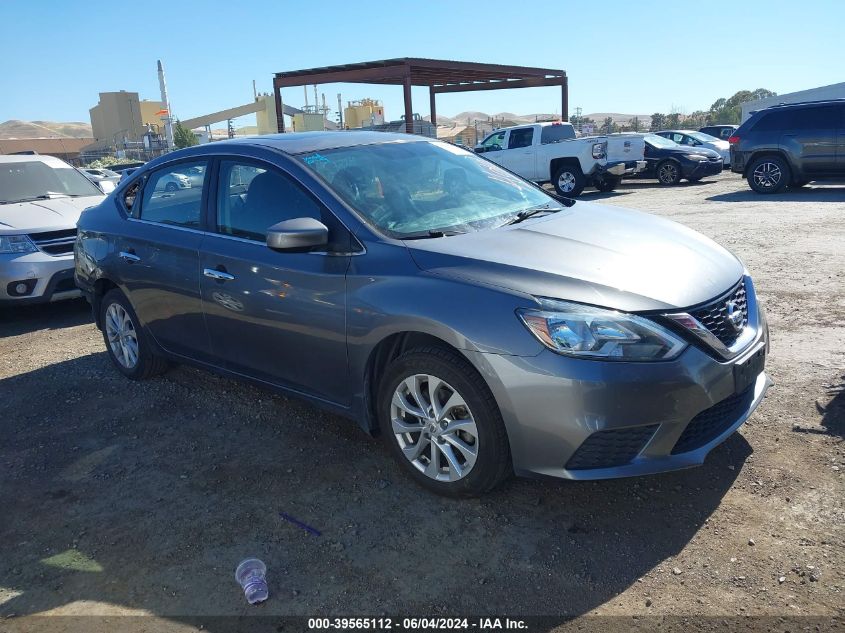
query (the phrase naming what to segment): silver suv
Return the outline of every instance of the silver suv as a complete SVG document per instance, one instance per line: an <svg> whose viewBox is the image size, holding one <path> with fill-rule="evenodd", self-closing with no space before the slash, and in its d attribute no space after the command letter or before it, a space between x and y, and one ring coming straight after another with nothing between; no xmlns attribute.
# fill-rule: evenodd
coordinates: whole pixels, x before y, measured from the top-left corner
<svg viewBox="0 0 845 633"><path fill-rule="evenodd" d="M101 203L105 196L99 188L71 166L56 157L33 155L0 156L0 305L46 302L81 296L73 280L73 247L76 236L76 223L83 209Z"/></svg>

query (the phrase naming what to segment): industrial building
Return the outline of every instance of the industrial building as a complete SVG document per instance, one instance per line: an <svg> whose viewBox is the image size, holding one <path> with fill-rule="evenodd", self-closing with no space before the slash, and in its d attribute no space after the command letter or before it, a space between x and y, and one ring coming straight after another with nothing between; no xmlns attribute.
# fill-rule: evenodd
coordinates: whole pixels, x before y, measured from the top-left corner
<svg viewBox="0 0 845 633"><path fill-rule="evenodd" d="M747 102L742 104L742 122L746 121L750 116L753 111L763 109L774 105L812 101L817 101L835 99L845 99L845 82L775 96Z"/></svg>
<svg viewBox="0 0 845 633"><path fill-rule="evenodd" d="M438 126L436 131L437 139L466 147L472 148L478 143L478 134L477 129L473 126L456 124L452 126Z"/></svg>
<svg viewBox="0 0 845 633"><path fill-rule="evenodd" d="M117 91L99 93L99 103L89 110L93 136L95 140L89 150L95 150L123 146L128 143L141 143L144 135L151 126L157 132L162 124L160 112L165 109L161 101L140 100L138 92Z"/></svg>

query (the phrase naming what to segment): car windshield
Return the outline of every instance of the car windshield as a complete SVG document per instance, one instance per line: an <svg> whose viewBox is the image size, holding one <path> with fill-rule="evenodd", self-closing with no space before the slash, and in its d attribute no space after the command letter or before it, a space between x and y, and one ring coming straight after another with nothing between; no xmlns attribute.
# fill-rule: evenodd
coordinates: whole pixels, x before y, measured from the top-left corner
<svg viewBox="0 0 845 633"><path fill-rule="evenodd" d="M74 197L102 195L102 191L78 171L70 167L53 167L41 161L25 161L19 162L0 163L0 204L3 204L55 197Z"/></svg>
<svg viewBox="0 0 845 633"><path fill-rule="evenodd" d="M494 164L467 151L442 142L421 141L383 143L342 148L298 155L299 159L317 173L327 185L367 221L389 236L401 239L438 233L467 232L500 226L512 220L522 211L548 205L550 209L559 209L563 206L537 187L513 175Z"/></svg>
<svg viewBox="0 0 845 633"><path fill-rule="evenodd" d="M645 136L645 141L654 147L661 148L669 148L678 146L678 144L671 140L664 137L653 134L649 134Z"/></svg>
<svg viewBox="0 0 845 633"><path fill-rule="evenodd" d="M693 138L701 142L706 143L715 141L720 140L713 136L700 132L688 132L687 134Z"/></svg>

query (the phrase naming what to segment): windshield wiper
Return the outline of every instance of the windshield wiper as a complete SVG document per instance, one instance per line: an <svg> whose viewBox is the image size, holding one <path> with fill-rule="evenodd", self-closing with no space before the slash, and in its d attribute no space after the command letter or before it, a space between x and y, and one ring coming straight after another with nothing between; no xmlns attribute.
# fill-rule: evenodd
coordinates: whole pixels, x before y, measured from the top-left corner
<svg viewBox="0 0 845 633"><path fill-rule="evenodd" d="M517 213L517 215L502 226L512 225L517 224L531 217L545 212L552 213L560 211L560 208L551 207L550 203L544 203L546 204L538 205L525 209Z"/></svg>
<svg viewBox="0 0 845 633"><path fill-rule="evenodd" d="M438 229L432 229L424 232L412 233L398 239L402 240L408 240L431 239L464 234L466 232Z"/></svg>

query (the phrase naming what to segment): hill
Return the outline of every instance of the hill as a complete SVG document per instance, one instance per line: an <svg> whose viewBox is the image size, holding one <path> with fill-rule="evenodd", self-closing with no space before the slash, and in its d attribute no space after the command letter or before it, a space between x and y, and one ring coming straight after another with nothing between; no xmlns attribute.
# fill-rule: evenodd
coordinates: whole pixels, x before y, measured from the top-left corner
<svg viewBox="0 0 845 633"><path fill-rule="evenodd" d="M0 124L0 139L50 138L62 137L67 138L87 138L93 136L90 124L82 122L23 121L19 120L8 120Z"/></svg>

